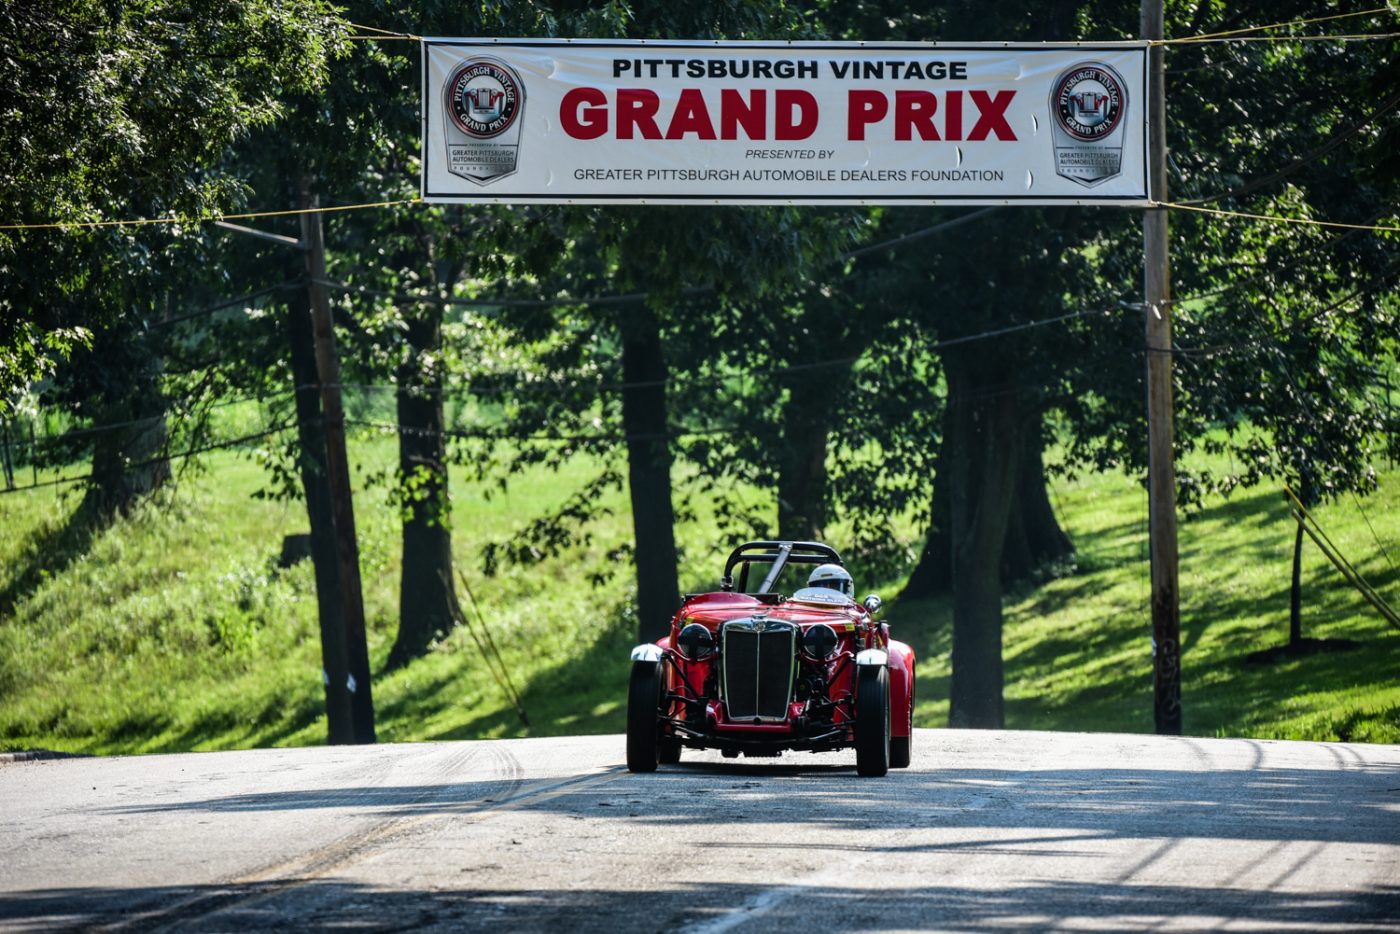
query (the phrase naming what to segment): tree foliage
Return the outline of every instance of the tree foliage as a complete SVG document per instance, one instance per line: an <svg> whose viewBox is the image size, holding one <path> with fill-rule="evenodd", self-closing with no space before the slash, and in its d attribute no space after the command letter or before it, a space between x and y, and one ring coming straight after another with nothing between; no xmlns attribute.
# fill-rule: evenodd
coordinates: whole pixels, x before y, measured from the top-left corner
<svg viewBox="0 0 1400 934"><path fill-rule="evenodd" d="M322 0L253 0L235 5L197 0L152 0L138 4L37 0L0 7L0 95L5 101L0 142L6 157L0 171L0 198L9 224L81 223L169 216L193 217L242 204L248 193L238 178L218 169L225 148L255 127L269 125L283 115L286 93L315 91L326 83L330 60L344 49L345 25ZM178 226L0 230L0 407L15 389L53 369L56 362L105 324L158 296L171 267L162 255L177 243L198 240L198 229Z"/></svg>

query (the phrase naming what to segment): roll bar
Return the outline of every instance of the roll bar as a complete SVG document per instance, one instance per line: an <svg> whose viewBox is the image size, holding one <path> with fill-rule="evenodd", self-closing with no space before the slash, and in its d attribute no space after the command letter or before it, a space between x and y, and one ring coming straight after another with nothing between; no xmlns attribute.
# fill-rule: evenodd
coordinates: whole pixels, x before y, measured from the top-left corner
<svg viewBox="0 0 1400 934"><path fill-rule="evenodd" d="M784 541L751 541L737 547L727 559L721 584L722 590L731 591L734 587L732 571L740 562L746 565L744 575L747 579L747 564L752 563L773 563L758 592L765 594L776 581L787 563L819 565L829 563L844 566L842 559L835 549L823 543Z"/></svg>

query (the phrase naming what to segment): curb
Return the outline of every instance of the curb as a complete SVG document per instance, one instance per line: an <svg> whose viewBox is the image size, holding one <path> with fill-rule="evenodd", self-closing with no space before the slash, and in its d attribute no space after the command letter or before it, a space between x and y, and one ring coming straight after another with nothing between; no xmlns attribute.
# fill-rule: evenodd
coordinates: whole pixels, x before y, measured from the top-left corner
<svg viewBox="0 0 1400 934"><path fill-rule="evenodd" d="M86 758L88 754L59 752L47 750L26 750L28 751L8 752L0 753L0 764L30 761L77 758Z"/></svg>

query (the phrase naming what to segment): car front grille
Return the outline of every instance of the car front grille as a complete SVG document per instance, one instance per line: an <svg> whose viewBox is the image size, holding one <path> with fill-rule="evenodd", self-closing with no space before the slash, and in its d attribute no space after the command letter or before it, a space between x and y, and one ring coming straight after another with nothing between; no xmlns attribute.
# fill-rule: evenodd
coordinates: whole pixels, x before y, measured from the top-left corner
<svg viewBox="0 0 1400 934"><path fill-rule="evenodd" d="M753 619L730 621L722 626L723 699L729 720L786 720L793 687L798 627L790 623Z"/></svg>

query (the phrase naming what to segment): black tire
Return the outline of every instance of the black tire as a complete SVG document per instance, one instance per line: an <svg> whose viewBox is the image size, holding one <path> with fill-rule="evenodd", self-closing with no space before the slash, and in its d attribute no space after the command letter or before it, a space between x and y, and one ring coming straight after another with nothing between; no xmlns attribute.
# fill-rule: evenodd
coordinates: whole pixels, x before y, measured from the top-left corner
<svg viewBox="0 0 1400 934"><path fill-rule="evenodd" d="M856 705L855 740L857 771L860 776L875 777L885 776L890 766L891 757L890 730L890 699L888 670L883 666L865 666L860 669L858 675Z"/></svg>
<svg viewBox="0 0 1400 934"><path fill-rule="evenodd" d="M910 680L908 696L908 735L904 737L891 737L890 760L890 768L908 768L911 762L912 754L914 695L914 683L912 669L909 674Z"/></svg>
<svg viewBox="0 0 1400 934"><path fill-rule="evenodd" d="M633 665L630 679L627 718L626 749L627 768L633 772L651 772L656 770L659 759L658 719L661 687L660 663L637 661Z"/></svg>
<svg viewBox="0 0 1400 934"><path fill-rule="evenodd" d="M658 760L660 764L673 765L680 763L682 746L678 740L671 738L661 739L658 748Z"/></svg>

